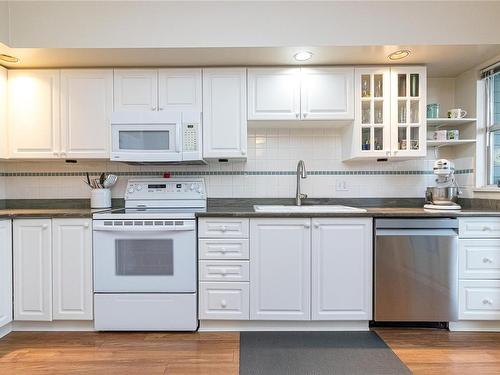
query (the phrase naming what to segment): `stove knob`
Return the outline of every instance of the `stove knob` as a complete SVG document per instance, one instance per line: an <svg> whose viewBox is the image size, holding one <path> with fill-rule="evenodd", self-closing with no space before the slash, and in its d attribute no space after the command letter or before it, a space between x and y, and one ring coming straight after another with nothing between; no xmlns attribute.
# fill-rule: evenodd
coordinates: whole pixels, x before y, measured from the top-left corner
<svg viewBox="0 0 500 375"><path fill-rule="evenodd" d="M136 190L138 191L142 190L142 185L137 185Z"/></svg>
<svg viewBox="0 0 500 375"><path fill-rule="evenodd" d="M195 185L193 184L191 184L190 189L192 192L195 188Z"/></svg>
<svg viewBox="0 0 500 375"><path fill-rule="evenodd" d="M198 188L197 191L198 193L202 193L202 189L200 188Z"/></svg>
<svg viewBox="0 0 500 375"><path fill-rule="evenodd" d="M128 191L129 193L133 193L134 191L134 189L133 188L129 188Z"/></svg>

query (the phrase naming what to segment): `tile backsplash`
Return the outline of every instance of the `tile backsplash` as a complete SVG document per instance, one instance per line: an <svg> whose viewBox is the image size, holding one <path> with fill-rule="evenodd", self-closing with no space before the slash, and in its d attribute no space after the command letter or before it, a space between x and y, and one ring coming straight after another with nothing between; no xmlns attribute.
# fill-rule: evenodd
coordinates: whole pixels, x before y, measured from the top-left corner
<svg viewBox="0 0 500 375"><path fill-rule="evenodd" d="M303 191L311 197L423 197L426 186L434 185L432 170L434 154L431 150L427 158L414 160L381 162L369 161L344 163L341 159L341 137L338 129L248 129L248 160L228 162L210 161L208 165L162 166L139 166L107 161L79 161L75 165L61 161L7 161L0 163L0 199L27 199L82 198L89 197L89 189L83 181L85 172L96 174L103 171L119 174L119 182L113 189L113 197L122 198L127 179L131 177L161 177L164 172L171 172L173 176L200 176L205 178L209 197L215 198L246 197L294 197L296 182L295 171L298 160L304 159L309 177L301 182ZM465 197L471 197L474 181L473 158L453 158L457 172L457 181L462 188Z"/></svg>

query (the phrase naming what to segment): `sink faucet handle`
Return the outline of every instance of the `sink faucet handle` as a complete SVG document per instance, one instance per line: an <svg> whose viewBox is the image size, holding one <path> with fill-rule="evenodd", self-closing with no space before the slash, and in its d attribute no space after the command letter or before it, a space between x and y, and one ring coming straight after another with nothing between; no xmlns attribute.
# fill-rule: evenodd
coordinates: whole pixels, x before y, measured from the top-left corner
<svg viewBox="0 0 500 375"><path fill-rule="evenodd" d="M300 196L301 199L305 199L309 196L305 193L301 193Z"/></svg>

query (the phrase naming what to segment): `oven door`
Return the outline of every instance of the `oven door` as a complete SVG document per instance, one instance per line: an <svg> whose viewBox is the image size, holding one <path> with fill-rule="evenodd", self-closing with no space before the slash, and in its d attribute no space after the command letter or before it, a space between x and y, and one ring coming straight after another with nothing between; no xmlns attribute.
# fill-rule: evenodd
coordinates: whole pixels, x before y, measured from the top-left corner
<svg viewBox="0 0 500 375"><path fill-rule="evenodd" d="M196 291L196 228L194 220L94 220L94 292L99 293L141 293L154 292L181 293L192 293Z"/></svg>
<svg viewBox="0 0 500 375"><path fill-rule="evenodd" d="M146 121L138 123L131 122L129 123L120 122L112 123L111 127L112 131L112 139L111 160L137 162L147 162L182 161L181 131L182 125L180 113L172 113L162 118L162 122L154 123Z"/></svg>

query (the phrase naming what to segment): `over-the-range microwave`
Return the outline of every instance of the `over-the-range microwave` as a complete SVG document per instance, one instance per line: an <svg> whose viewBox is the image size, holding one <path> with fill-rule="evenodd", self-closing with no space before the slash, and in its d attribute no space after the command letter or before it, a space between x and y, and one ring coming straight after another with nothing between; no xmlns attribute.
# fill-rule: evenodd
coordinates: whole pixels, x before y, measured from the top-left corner
<svg viewBox="0 0 500 375"><path fill-rule="evenodd" d="M111 160L134 163L150 163L203 162L202 155L201 128L201 112L194 112L166 111L164 112L113 112L111 119Z"/></svg>

